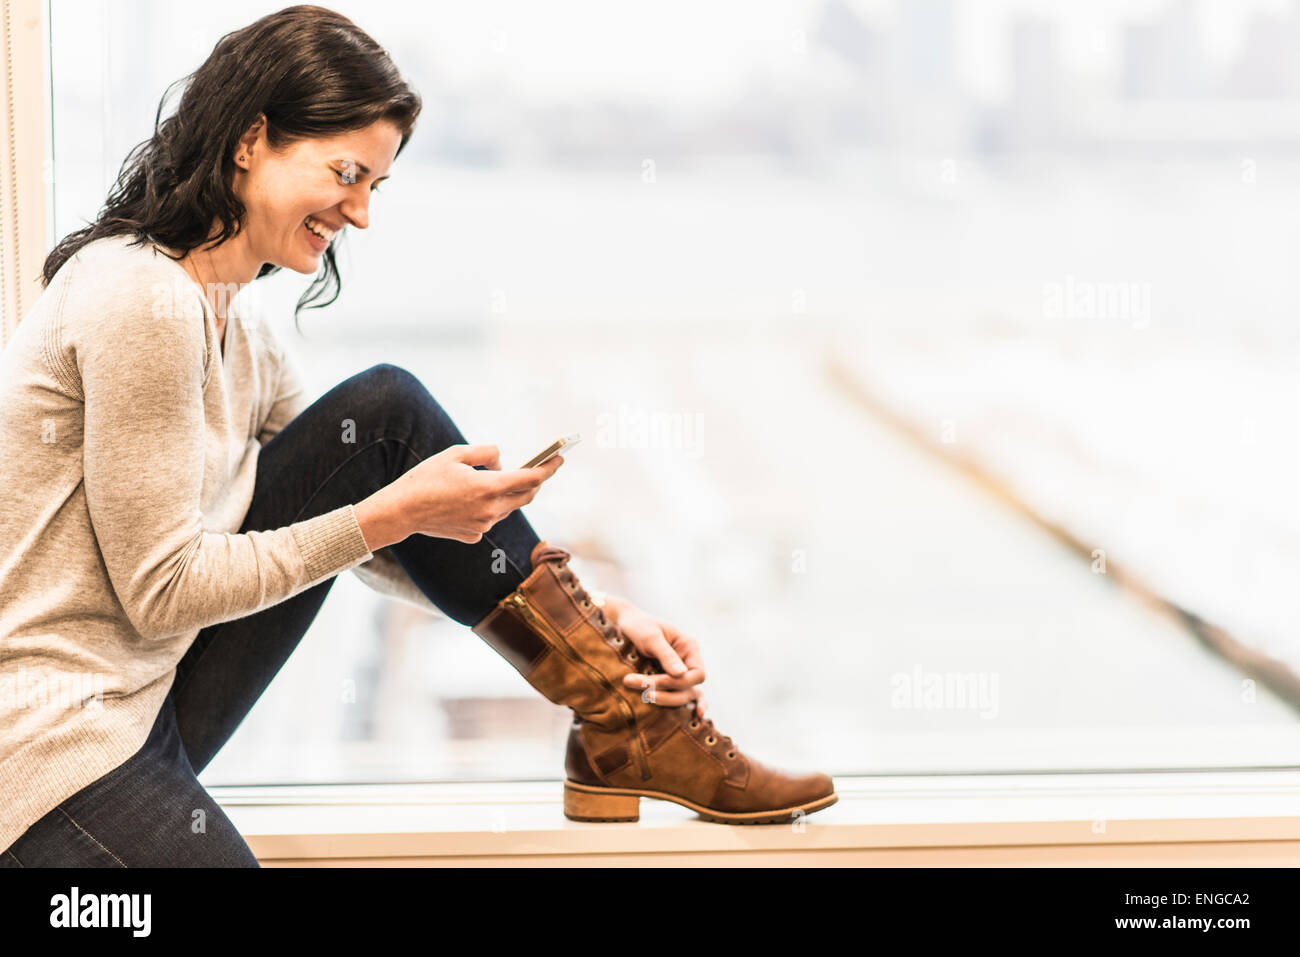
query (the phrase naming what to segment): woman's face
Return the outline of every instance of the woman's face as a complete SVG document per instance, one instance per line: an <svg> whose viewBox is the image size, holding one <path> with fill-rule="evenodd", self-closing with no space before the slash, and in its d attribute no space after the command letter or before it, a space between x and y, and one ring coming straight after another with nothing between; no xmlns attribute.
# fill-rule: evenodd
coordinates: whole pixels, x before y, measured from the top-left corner
<svg viewBox="0 0 1300 957"><path fill-rule="evenodd" d="M376 184L387 177L400 145L401 133L397 126L383 119L361 130L325 137L299 140L276 153L266 141L264 124L259 123L237 150L237 171L233 189L247 209L241 236L255 259L306 274L316 273L327 243L346 226L368 228L370 196Z"/></svg>

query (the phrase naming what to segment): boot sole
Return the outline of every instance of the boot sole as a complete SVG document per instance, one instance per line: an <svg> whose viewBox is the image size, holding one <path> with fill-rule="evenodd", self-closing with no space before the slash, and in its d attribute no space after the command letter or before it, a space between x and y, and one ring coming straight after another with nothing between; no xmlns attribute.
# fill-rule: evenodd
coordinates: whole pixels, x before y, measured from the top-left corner
<svg viewBox="0 0 1300 957"><path fill-rule="evenodd" d="M726 812L709 809L678 796L651 790L606 788L583 785L565 780L564 813L569 820L588 822L639 822L639 804L642 797L672 802L694 811L708 822L742 825L747 824L780 824L792 822L799 811L806 815L837 803L838 795L833 793L825 797L786 808L759 812Z"/></svg>

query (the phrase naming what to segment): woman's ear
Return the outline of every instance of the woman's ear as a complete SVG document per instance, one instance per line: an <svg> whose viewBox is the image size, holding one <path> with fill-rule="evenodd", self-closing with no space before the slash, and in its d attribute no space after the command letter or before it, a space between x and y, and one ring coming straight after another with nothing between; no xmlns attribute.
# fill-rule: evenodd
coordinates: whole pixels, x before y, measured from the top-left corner
<svg viewBox="0 0 1300 957"><path fill-rule="evenodd" d="M259 114L257 119L240 139L235 158L236 165L246 170L248 166L249 159L257 143L262 137L266 123L265 114Z"/></svg>

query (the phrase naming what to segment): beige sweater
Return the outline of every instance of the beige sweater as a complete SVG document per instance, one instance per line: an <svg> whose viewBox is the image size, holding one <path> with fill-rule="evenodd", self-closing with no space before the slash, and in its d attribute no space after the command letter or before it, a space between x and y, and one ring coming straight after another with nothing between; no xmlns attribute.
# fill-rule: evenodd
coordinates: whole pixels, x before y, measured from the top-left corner
<svg viewBox="0 0 1300 957"><path fill-rule="evenodd" d="M254 308L233 308L221 341L210 304L182 267L149 245L132 246L130 236L88 243L58 271L0 354L0 831L2 850L49 810L125 761L142 746L173 680L177 663L202 627L259 612L349 568L370 587L439 614L386 550L369 551L351 505L280 528L237 534L252 500L259 449L309 403L298 369Z"/></svg>

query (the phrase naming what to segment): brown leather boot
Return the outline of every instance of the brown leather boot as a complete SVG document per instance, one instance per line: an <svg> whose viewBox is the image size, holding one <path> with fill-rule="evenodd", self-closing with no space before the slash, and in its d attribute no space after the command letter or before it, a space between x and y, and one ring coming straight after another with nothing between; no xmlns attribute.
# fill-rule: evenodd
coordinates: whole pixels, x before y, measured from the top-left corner
<svg viewBox="0 0 1300 957"><path fill-rule="evenodd" d="M641 692L622 683L629 673L666 674L657 659L641 655L593 602L568 565L570 552L541 540L532 550L532 573L472 629L551 701L571 708L575 717L567 745L564 813L569 819L583 821L637 821L641 796L671 801L694 810L707 821L735 824L785 823L836 803L833 780L824 773L790 774L743 754L729 737L719 734L711 719L699 719L692 704L669 708L644 701Z"/></svg>

